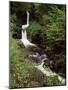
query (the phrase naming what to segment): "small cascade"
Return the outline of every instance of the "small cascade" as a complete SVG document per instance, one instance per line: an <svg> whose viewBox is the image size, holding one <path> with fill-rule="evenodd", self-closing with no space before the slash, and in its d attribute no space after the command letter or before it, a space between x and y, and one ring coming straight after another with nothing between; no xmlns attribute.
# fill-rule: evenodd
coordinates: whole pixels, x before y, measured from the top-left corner
<svg viewBox="0 0 68 90"><path fill-rule="evenodd" d="M36 45L30 42L27 38L27 34L26 30L29 26L29 12L27 10L26 14L27 12L27 24L23 25L22 26L22 39L21 40L26 48L31 47L36 47Z"/></svg>
<svg viewBox="0 0 68 90"><path fill-rule="evenodd" d="M35 69L36 68L41 71L41 72L47 76L54 77L52 76L57 76L59 81L62 83L60 84L65 84L65 79L56 73L52 71L49 67L46 67L44 68L45 61L49 60L48 59L46 54L45 53L41 55L37 52L35 53L37 54L29 55L29 57L30 57L38 64L39 62L39 65L35 65Z"/></svg>

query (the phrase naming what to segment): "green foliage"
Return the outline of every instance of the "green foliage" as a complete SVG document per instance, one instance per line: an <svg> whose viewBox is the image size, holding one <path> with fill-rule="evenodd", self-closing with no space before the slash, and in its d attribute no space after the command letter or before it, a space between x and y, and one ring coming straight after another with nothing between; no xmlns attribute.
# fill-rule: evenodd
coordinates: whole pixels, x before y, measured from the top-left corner
<svg viewBox="0 0 68 90"><path fill-rule="evenodd" d="M17 20L16 15L13 14L10 18L10 22L13 23L13 24L17 22Z"/></svg>
<svg viewBox="0 0 68 90"><path fill-rule="evenodd" d="M47 86L57 85L61 85L62 84L58 81L57 77L47 77L40 72L41 71L35 70L37 69L33 67L34 63L32 63L31 59L28 57L29 53L32 53L28 50L26 50L20 40L17 39L21 39L21 25L26 23L26 15L25 11L27 11L27 9L30 13L30 24L27 31L28 37L32 42L36 44L43 49L44 47L44 51L46 51L48 55L49 61L49 63L47 65L53 70L61 75L65 77L65 64L66 66L65 57L65 32L66 27L65 18L65 5L52 5L36 3L30 3L14 2L10 2L10 88L29 87Z"/></svg>
<svg viewBox="0 0 68 90"><path fill-rule="evenodd" d="M57 85L55 86L60 85L60 83L57 76L53 77L48 77L46 80L46 84L47 86L51 86L55 85Z"/></svg>
<svg viewBox="0 0 68 90"><path fill-rule="evenodd" d="M29 59L28 54L31 53L24 48L22 48L18 45L21 44L20 41L12 39L12 34L10 34L10 88L14 88L27 87L33 87L46 86L55 85L59 85L61 84L57 82L59 82L57 78L53 77L54 78L46 77L46 75L43 75L41 71L37 70L33 65L35 64L32 64L31 60Z"/></svg>
<svg viewBox="0 0 68 90"><path fill-rule="evenodd" d="M55 11L53 7L53 13L51 10L49 13L49 19L50 17L49 22L50 22L48 26L47 24L48 31L47 29L47 34L49 39L55 39L53 40L60 39L64 39L65 35L65 11L62 11L56 7ZM61 37L60 38L60 36L61 36Z"/></svg>
<svg viewBox="0 0 68 90"><path fill-rule="evenodd" d="M13 36L12 34L13 38L17 39L21 39L21 29L19 24L18 26L17 18L15 14L13 14L12 16L11 14L10 21L10 30L13 34Z"/></svg>
<svg viewBox="0 0 68 90"><path fill-rule="evenodd" d="M30 11L30 18L31 16L30 20L30 24L31 24L28 30L30 31L28 31L30 35L30 37L33 33L34 32L40 29L41 29L44 34L44 29L47 36L48 41L49 40L48 44L51 40L56 41L54 40L59 40L59 39L61 40L65 38L65 6L63 5L49 5L41 4L27 3L13 2L11 2L10 5L11 8L10 9L13 13L13 14L11 12L12 18L11 16L12 20L13 21L10 21L14 23L16 20L17 18L17 23L16 21L17 25L21 26L19 25L22 23L23 25L23 21L22 18L25 17L26 20L26 18L27 17L23 16L23 14L25 15L24 11L28 11L26 10ZM13 15L14 13L14 16Z"/></svg>

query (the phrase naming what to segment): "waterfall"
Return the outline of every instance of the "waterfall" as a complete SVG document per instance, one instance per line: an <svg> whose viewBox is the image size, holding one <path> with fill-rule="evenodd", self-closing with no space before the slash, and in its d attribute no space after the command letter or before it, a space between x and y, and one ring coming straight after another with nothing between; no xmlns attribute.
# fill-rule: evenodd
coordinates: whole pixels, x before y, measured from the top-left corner
<svg viewBox="0 0 68 90"><path fill-rule="evenodd" d="M32 43L27 39L27 35L26 30L28 28L29 24L29 12L27 10L26 14L27 12L27 24L23 25L22 26L22 39L21 40L26 48L31 47L36 47L36 45Z"/></svg>
<svg viewBox="0 0 68 90"><path fill-rule="evenodd" d="M29 57L33 58L35 61L40 63L41 64L34 67L36 68L41 71L41 72L47 76L58 76L59 81L63 84L65 84L65 79L59 75L54 72L53 73L50 69L49 71L48 69L43 67L44 63L44 61L48 60L47 55L44 53L40 55L38 51L36 51L36 53L32 55L29 55ZM22 25L22 37L21 42L22 40L24 47L25 45L25 48L33 47L38 48L37 45L36 45L32 43L27 39L27 35L26 28L28 28L29 24L29 12L27 10L27 24L26 25Z"/></svg>

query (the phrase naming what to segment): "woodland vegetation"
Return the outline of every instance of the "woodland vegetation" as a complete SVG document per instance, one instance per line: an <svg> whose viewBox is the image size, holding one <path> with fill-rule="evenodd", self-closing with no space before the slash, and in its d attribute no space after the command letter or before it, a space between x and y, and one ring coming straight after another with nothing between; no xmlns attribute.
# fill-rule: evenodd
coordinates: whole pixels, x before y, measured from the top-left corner
<svg viewBox="0 0 68 90"><path fill-rule="evenodd" d="M61 85L57 78L58 77L46 77L46 75L44 75L34 67L32 66L34 65L31 60L28 56L29 51L26 49L24 47L21 41L20 42L21 36L21 26L24 24L26 24L26 11L29 11L30 13L30 24L27 31L28 37L30 41L34 43L45 51L47 55L49 60L47 62L46 61L44 66L50 67L51 69L52 70L60 75L65 78L66 78L66 46L66 20L66 6L64 5L46 4L36 3L32 3L14 2L10 2L10 88L28 87L48 86L59 85Z"/></svg>

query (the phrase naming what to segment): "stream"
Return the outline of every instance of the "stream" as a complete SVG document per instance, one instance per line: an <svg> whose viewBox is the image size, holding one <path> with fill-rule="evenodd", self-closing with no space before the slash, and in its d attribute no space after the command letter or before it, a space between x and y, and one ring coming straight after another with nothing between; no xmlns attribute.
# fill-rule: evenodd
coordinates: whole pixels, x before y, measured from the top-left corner
<svg viewBox="0 0 68 90"><path fill-rule="evenodd" d="M39 48L38 50L36 49L37 50L33 52L35 53L28 56L31 57L34 62L38 64L34 66L36 68L41 71L41 72L47 76L54 77L52 76L57 76L59 81L62 83L60 84L65 84L65 78L64 78L58 74L54 72L48 67L45 67L44 69L44 64L45 64L47 60L49 60L47 56L44 52L42 54L40 49L40 54L39 52Z"/></svg>
<svg viewBox="0 0 68 90"><path fill-rule="evenodd" d="M33 61L37 63L37 65L35 65L35 69L36 68L41 71L41 72L47 76L51 76L51 77L56 75L57 76L58 76L59 81L63 84L65 84L65 79L56 73L51 70L51 69L46 67L46 68L43 67L44 63L48 60L49 60L46 53L40 48L37 46L36 45L36 44L30 42L27 37L27 32L26 32L29 25L29 12L28 11L26 12L27 16L27 23L24 25L22 25L22 39L21 40L23 44L25 47L25 48L29 48L27 49L32 48L33 52L33 54L30 54L29 57L31 57Z"/></svg>

